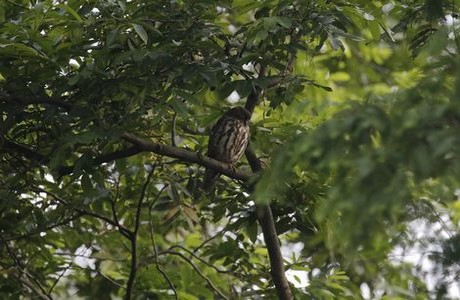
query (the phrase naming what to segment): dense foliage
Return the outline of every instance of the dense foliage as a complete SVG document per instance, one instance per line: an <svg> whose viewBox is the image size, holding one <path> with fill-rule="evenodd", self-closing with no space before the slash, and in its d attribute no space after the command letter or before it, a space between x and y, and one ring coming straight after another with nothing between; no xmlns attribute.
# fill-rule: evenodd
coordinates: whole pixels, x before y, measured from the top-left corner
<svg viewBox="0 0 460 300"><path fill-rule="evenodd" d="M170 296L187 299L276 297L267 254L254 203L271 204L293 292L298 298L331 299L445 299L456 296L460 271L460 135L460 41L456 13L460 1L414 0L403 1L215 0L2 0L0 8L0 299L137 298L161 299ZM211 195L198 190L205 167L176 157L140 150L122 138L126 132L159 144L167 144L204 155L210 126L231 106L243 105L253 90L261 90L261 98L251 119L251 146L266 168L248 184L222 176ZM250 174L245 159L237 167Z"/></svg>

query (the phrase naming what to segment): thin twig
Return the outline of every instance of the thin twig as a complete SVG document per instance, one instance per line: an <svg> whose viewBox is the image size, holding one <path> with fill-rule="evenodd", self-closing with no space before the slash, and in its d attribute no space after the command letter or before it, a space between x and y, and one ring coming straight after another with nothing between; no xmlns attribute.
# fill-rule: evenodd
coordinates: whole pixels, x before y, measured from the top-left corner
<svg viewBox="0 0 460 300"><path fill-rule="evenodd" d="M125 289L127 288L123 285L117 282L113 279L112 279L106 275L105 275L99 270L95 269L91 269L91 271L95 272L102 277L119 288ZM79 268L85 270L87 269L79 266L77 265L72 266L75 268Z"/></svg>
<svg viewBox="0 0 460 300"><path fill-rule="evenodd" d="M159 262L158 256L158 252L155 241L153 235L153 227L150 221L151 228L150 233L153 249L155 260L156 267L157 269L163 276L168 283L169 286L173 292L176 300L179 299L177 291L173 283L169 277L163 269L160 263Z"/></svg>
<svg viewBox="0 0 460 300"><path fill-rule="evenodd" d="M171 128L171 144L173 147L177 147L175 139L176 137L176 129L177 113L175 113L173 117Z"/></svg>
<svg viewBox="0 0 460 300"><path fill-rule="evenodd" d="M49 300L52 299L50 295L47 295L39 290L28 280L26 280L28 279L13 273L10 273L10 274L23 284L39 297L41 299Z"/></svg>
<svg viewBox="0 0 460 300"><path fill-rule="evenodd" d="M125 289L127 288L123 285L117 282L109 277L105 275L100 271L99 270L95 270L96 273L111 283L120 288Z"/></svg>
<svg viewBox="0 0 460 300"><path fill-rule="evenodd" d="M227 231L221 230L222 231L218 231L215 235L204 241L192 251L195 253L203 247L208 243L210 242L219 236L224 234ZM227 227L230 222L226 224L228 225L223 226L225 227L223 228Z"/></svg>
<svg viewBox="0 0 460 300"><path fill-rule="evenodd" d="M48 294L46 290L37 279L26 271L26 266L24 266L20 259L16 256L15 252L5 240L0 236L1 241L7 250L9 255L14 262L15 268L20 274L25 275L26 279L21 276L17 276L18 280L25 284L28 287L36 294L41 298L44 299L52 300L52 297ZM31 283L28 279L31 279L35 284ZM38 291L37 289L38 286Z"/></svg>
<svg viewBox="0 0 460 300"><path fill-rule="evenodd" d="M3 240L7 241L10 241L15 240L15 241L28 238L39 233L48 231L61 226L66 225L70 222L81 217L84 214L80 213L78 213L57 223L48 226L44 228L38 228L35 230L25 234L13 237L8 237Z"/></svg>
<svg viewBox="0 0 460 300"><path fill-rule="evenodd" d="M189 254L194 258L198 260L204 264L210 267L219 273L232 275L235 276L236 276L234 272L226 270L222 270L208 262L202 258L192 251L186 248L181 245L174 245L169 248L169 250L176 248L177 248L181 249Z"/></svg>
<svg viewBox="0 0 460 300"><path fill-rule="evenodd" d="M184 255L182 253L174 251L164 251L160 253L159 254L159 255L163 255L168 254L175 255L180 257L184 260L196 271L199 276L203 278L211 289L220 297L224 299L229 299L223 293L219 291L219 290L212 282L209 278L207 278L195 264L194 262Z"/></svg>
<svg viewBox="0 0 460 300"><path fill-rule="evenodd" d="M67 265L69 266L64 267L64 268L56 279L53 283L51 287L49 289L48 293L51 294L53 290L57 285L60 280L68 270L72 267L73 263L73 260L72 262Z"/></svg>
<svg viewBox="0 0 460 300"><path fill-rule="evenodd" d="M119 224L118 216L116 210L116 201L118 200L119 196L119 190L121 178L121 174L120 173L116 181L116 189L114 199L110 199L110 204L114 221L118 224Z"/></svg>
<svg viewBox="0 0 460 300"><path fill-rule="evenodd" d="M82 209L70 206L70 207L77 212L83 215L91 216L96 218L102 220L118 229L121 234L128 238L130 238L132 234L132 233L129 229L109 218L105 216L92 212ZM65 200L53 193L43 189L39 187L32 187L32 190L45 193L53 198L58 202L66 206L70 205Z"/></svg>
<svg viewBox="0 0 460 300"><path fill-rule="evenodd" d="M106 222L107 223L113 226L118 229L121 234L128 238L130 238L133 232L119 223L117 223L113 220L105 216L92 212L76 208L73 209L75 210L84 214L84 215L91 216Z"/></svg>
<svg viewBox="0 0 460 300"><path fill-rule="evenodd" d="M173 292L176 300L178 300L179 299L177 291L172 281L166 273L162 267L159 261L158 256L158 252L155 241L154 237L154 233L152 221L153 219L152 212L153 206L156 202L159 197L166 187L165 185L157 194L155 198L149 207L149 218L150 236L152 244L155 260L156 267L157 269L162 275L168 283L169 286Z"/></svg>
<svg viewBox="0 0 460 300"><path fill-rule="evenodd" d="M67 257L79 257L87 259L94 259L104 261L122 262L126 262L127 260L128 259L123 259L107 258L103 258L99 256L85 255L70 253L55 253L52 255Z"/></svg>
<svg viewBox="0 0 460 300"><path fill-rule="evenodd" d="M125 298L127 300L131 299L132 294L132 290L137 271L137 238L140 222L140 217L143 201L144 203L145 194L155 170L156 165L153 165L151 170L150 170L142 188L135 214L135 221L134 228L130 236L131 248L131 261L130 274L128 278L126 289Z"/></svg>
<svg viewBox="0 0 460 300"><path fill-rule="evenodd" d="M72 269L72 267L74 263L74 258L77 256L74 256L68 265L68 266L65 267L56 279L52 285L49 289L48 293L51 294L53 290L57 285L60 280L71 267ZM83 253L81 254L76 254L78 255L82 255L88 251L88 248L82 248L79 253Z"/></svg>
<svg viewBox="0 0 460 300"><path fill-rule="evenodd" d="M153 165L142 188L136 211L135 222L134 235L136 235L138 231L140 222L140 215L143 202L145 197L146 191L150 183L152 177L154 173L156 166L157 165Z"/></svg>

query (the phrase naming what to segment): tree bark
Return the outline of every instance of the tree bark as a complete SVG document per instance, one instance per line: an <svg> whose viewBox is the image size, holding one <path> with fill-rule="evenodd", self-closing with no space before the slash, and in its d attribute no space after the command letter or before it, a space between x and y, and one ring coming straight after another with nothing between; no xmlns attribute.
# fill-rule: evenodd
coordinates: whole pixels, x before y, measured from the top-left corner
<svg viewBox="0 0 460 300"><path fill-rule="evenodd" d="M266 246L269 255L272 279L276 288L279 299L289 300L294 298L285 274L284 261L281 252L272 211L269 204L256 204L257 218L262 230ZM258 173L262 171L262 165L251 147L248 147L245 154L253 172ZM246 108L252 113L259 101L259 97L262 90L256 86L248 97L246 104ZM263 75L264 70L261 70L261 75Z"/></svg>
<svg viewBox="0 0 460 300"><path fill-rule="evenodd" d="M203 155L183 149L163 144L155 143L142 139L131 133L124 133L122 136L123 139L137 146L142 151L147 151L170 157L177 158L183 161L199 164L217 171L231 178L244 181L248 181L252 175L241 172L229 166L229 165Z"/></svg>

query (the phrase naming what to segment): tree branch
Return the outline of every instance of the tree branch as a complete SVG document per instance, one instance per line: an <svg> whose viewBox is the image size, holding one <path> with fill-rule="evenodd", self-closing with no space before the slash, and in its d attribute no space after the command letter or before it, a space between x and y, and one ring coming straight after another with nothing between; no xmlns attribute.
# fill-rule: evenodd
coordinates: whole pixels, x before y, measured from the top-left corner
<svg viewBox="0 0 460 300"><path fill-rule="evenodd" d="M51 286L48 291L49 294L51 295L54 289L65 274L68 270L72 268L73 264L73 259L67 266L63 268L63 269Z"/></svg>
<svg viewBox="0 0 460 300"><path fill-rule="evenodd" d="M0 101L2 101L9 104L29 105L33 104L37 104L57 106L63 108L69 111L72 107L70 104L62 101L58 101L52 98L46 97L33 96L29 96L21 95L22 96L14 95L8 95L7 93L1 92L0 93Z"/></svg>
<svg viewBox="0 0 460 300"><path fill-rule="evenodd" d="M150 237L152 245L155 261L156 267L157 269L162 275L167 282L170 288L173 292L174 294L174 298L177 300L179 299L177 291L172 281L162 267L159 261L158 256L158 252L154 237L154 233L152 221L153 219L152 212L153 206L156 202L163 191L166 187L165 185L157 194L155 198L149 206L149 227Z"/></svg>
<svg viewBox="0 0 460 300"><path fill-rule="evenodd" d="M45 232L60 226L66 225L70 222L79 218L83 215L80 211L78 213L63 220L56 223L50 225L44 228L38 228L32 231L25 234L13 237L8 237L3 239L6 241L10 241L15 240L15 241L23 239L29 238L34 235L38 234L42 232Z"/></svg>
<svg viewBox="0 0 460 300"><path fill-rule="evenodd" d="M37 162L41 164L45 164L49 163L49 159L47 157L24 146L10 141L4 137L0 135L0 146L7 152L18 153L29 159Z"/></svg>
<svg viewBox="0 0 460 300"><path fill-rule="evenodd" d="M139 153L143 151L134 145L133 147L127 148L117 151L111 153L105 154L98 156L93 159L93 164L98 165L102 164L103 163L110 162L118 159L130 157ZM62 176L70 174L73 172L75 166L73 165L71 166L63 166L58 168L58 172L59 176Z"/></svg>
<svg viewBox="0 0 460 300"><path fill-rule="evenodd" d="M271 268L271 273L273 281L276 287L279 299L293 299L293 297L289 284L285 275L284 261L281 252L271 207L266 204L262 205L256 205L257 214L258 220L261 226L263 233L266 246L269 256Z"/></svg>
<svg viewBox="0 0 460 300"><path fill-rule="evenodd" d="M22 155L28 159L35 161L43 165L47 165L51 162L48 157L38 152L32 150L23 145L18 144L13 142L9 140L4 137L0 136L0 145L5 151L17 154L18 153ZM115 160L132 156L142 152L142 150L135 146L131 147L94 157L93 160L93 164L98 165ZM70 166L62 166L58 167L58 172L59 176L63 176L68 175L72 173L75 167L75 164Z"/></svg>
<svg viewBox="0 0 460 300"><path fill-rule="evenodd" d="M139 228L140 222L140 217L142 205L144 200L147 188L149 185L153 174L155 170L155 166L153 166L148 175L142 188L140 196L138 202L135 215L135 221L134 228L131 235L130 239L131 245L131 261L130 274L127 283L125 298L126 300L130 300L132 295L132 290L137 270L137 236Z"/></svg>
<svg viewBox="0 0 460 300"><path fill-rule="evenodd" d="M131 133L123 133L122 138L138 147L141 151L152 152L161 155L179 159L183 161L199 164L217 171L233 179L244 181L248 181L251 175L238 171L226 164L203 155L183 149L163 144L155 143L142 139Z"/></svg>
<svg viewBox="0 0 460 300"><path fill-rule="evenodd" d="M285 274L284 261L281 252L272 211L270 205L266 204L256 204L257 217L263 233L264 239L269 256L271 269L271 275L277 291L279 299L288 300L293 299L293 295L286 277ZM255 173L261 172L263 168L260 161L257 157L252 148L248 147L245 153L252 170ZM247 99L246 108L252 113L255 107L259 101L259 97L262 90L259 87L255 86ZM260 74L260 76L263 76L265 71L262 67Z"/></svg>
<svg viewBox="0 0 460 300"><path fill-rule="evenodd" d="M127 158L142 152L152 152L161 155L179 159L187 162L196 163L215 170L233 179L239 180L247 182L251 177L251 175L237 170L231 167L227 164L221 162L194 152L164 144L156 143L140 138L131 133L123 133L122 139L133 144L134 146L110 153L97 156L93 159L93 164L97 165L123 158ZM49 164L50 160L44 155L30 149L22 145L17 144L0 137L0 144L8 151L21 154L25 157L44 165ZM71 174L76 166L72 165L70 166L62 166L58 167L58 172L59 176L63 176Z"/></svg>
<svg viewBox="0 0 460 300"><path fill-rule="evenodd" d="M174 250L172 249L178 248L186 252L192 257L198 260L202 263L208 266L213 269L217 272L219 273L232 275L236 277L241 280L241 279L237 277L235 273L229 270L223 270L208 262L204 259L202 258L193 251L190 250L181 245L174 245L170 247L169 250Z"/></svg>
<svg viewBox="0 0 460 300"><path fill-rule="evenodd" d="M31 189L36 192L42 192L50 196L63 205L68 206L79 214L93 217L102 220L118 229L121 234L129 239L132 236L133 232L128 229L118 222L115 221L103 215L98 214L87 210L75 207L70 206L66 201L57 195L42 188L38 187L32 187Z"/></svg>
<svg viewBox="0 0 460 300"><path fill-rule="evenodd" d="M218 289L206 275L202 273L200 269L197 267L193 261L180 252L173 251L169 250L160 253L157 255L163 255L168 254L175 255L180 257L184 260L197 272L199 276L203 278L211 289L222 299L229 299L222 292L218 290Z"/></svg>
<svg viewBox="0 0 460 300"><path fill-rule="evenodd" d="M6 249L8 254L14 263L15 269L19 274L15 274L15 272L10 272L10 274L17 278L21 282L31 290L37 296L41 299L47 299L49 300L53 298L46 292L46 290L39 281L39 280L32 275L26 270L29 268L22 263L20 259L16 254L17 252L12 249L7 241L4 240L0 234L0 239L1 243Z"/></svg>

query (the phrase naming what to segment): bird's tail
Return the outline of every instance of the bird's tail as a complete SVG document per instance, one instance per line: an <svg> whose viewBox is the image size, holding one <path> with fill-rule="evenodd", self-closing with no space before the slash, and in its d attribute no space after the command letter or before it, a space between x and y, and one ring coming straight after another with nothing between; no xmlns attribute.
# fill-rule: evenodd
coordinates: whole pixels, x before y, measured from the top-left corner
<svg viewBox="0 0 460 300"><path fill-rule="evenodd" d="M208 193L211 192L215 184L220 176L220 173L215 171L211 169L206 169L203 182L201 186L201 188L204 192Z"/></svg>

